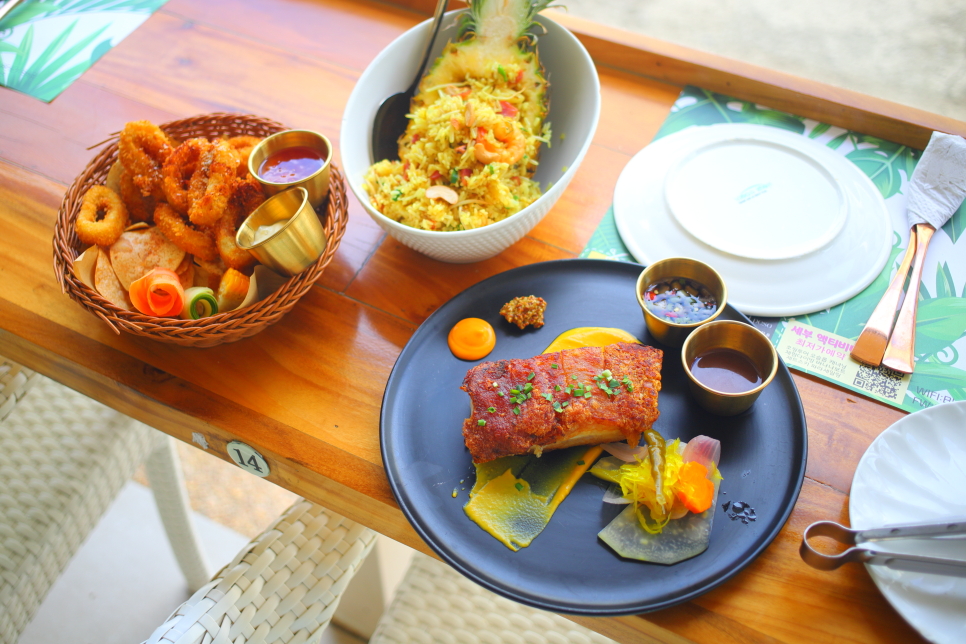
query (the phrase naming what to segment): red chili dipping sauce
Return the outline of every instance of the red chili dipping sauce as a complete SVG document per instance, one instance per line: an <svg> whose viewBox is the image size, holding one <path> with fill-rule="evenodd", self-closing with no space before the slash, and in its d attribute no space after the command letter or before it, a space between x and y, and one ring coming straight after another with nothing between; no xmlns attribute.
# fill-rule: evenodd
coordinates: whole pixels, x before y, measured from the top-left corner
<svg viewBox="0 0 966 644"><path fill-rule="evenodd" d="M320 151L303 145L282 149L270 155L264 160L259 168L258 173L262 179L275 183L290 183L309 177L323 167L325 159Z"/></svg>
<svg viewBox="0 0 966 644"><path fill-rule="evenodd" d="M752 360L737 350L725 348L715 348L700 354L691 365L690 370L695 379L706 386L717 391L727 393L740 393L750 391L762 383L763 379Z"/></svg>

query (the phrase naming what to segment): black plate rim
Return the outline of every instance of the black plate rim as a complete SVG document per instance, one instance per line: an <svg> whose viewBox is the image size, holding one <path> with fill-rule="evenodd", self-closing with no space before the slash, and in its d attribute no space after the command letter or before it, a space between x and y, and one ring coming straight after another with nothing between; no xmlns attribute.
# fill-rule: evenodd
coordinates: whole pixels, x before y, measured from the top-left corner
<svg viewBox="0 0 966 644"><path fill-rule="evenodd" d="M399 353L387 380L380 410L380 449L384 467L393 494L401 511L422 540L443 560L466 577L498 595L537 609L580 616L607 617L647 613L685 603L714 589L733 578L759 557L783 529L796 504L804 481L808 450L807 424L799 392L790 371L781 358L773 384L781 384L797 413L792 420L801 430L799 440L803 446L801 458L792 464L792 474L796 482L785 505L769 531L763 535L758 546L726 572L703 585L664 601L639 603L629 602L611 606L591 608L582 605L549 601L516 592L512 589L498 584L488 576L464 565L440 544L436 543L415 512L403 499L400 480L389 453L387 435L387 422L394 384L398 381L400 364L416 341L421 329L436 318L445 316L450 308L462 304L461 300L477 289L484 289L490 285L535 271L553 270L553 266L580 264L590 267L641 272L646 266L637 263L600 259L575 258L552 260L524 265L493 275L463 290L438 308L416 330ZM742 321L751 324L749 319L730 305L726 305L726 311Z"/></svg>

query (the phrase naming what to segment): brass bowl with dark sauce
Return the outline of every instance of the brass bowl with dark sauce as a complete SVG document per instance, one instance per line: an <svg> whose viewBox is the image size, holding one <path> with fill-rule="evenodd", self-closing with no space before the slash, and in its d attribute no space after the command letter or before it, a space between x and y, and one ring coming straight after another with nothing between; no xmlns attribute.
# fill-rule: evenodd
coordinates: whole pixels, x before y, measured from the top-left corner
<svg viewBox="0 0 966 644"><path fill-rule="evenodd" d="M769 339L755 327L742 322L727 320L718 320L699 327L685 341L682 348L682 362L689 381L690 392L697 402L706 410L717 415L730 416L744 412L751 407L764 389L769 385L776 375L779 362L777 352Z"/></svg>

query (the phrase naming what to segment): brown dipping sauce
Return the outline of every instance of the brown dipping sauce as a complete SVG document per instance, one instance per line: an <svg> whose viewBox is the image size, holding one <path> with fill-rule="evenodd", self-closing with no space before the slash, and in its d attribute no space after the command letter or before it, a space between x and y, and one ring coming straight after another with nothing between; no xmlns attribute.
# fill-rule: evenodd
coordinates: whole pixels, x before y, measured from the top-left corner
<svg viewBox="0 0 966 644"><path fill-rule="evenodd" d="M729 393L741 393L749 391L755 388L763 382L762 377L752 360L737 350L725 348L715 348L698 355L689 368L695 379L705 386L720 392Z"/></svg>
<svg viewBox="0 0 966 644"><path fill-rule="evenodd" d="M264 160L259 168L258 173L262 179L275 183L290 183L309 177L323 167L325 159L320 151L303 145L282 149L270 155Z"/></svg>

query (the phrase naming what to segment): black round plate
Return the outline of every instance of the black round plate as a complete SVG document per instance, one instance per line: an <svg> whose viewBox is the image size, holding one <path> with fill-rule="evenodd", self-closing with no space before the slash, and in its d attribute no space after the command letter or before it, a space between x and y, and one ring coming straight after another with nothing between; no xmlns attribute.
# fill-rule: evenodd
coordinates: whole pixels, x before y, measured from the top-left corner
<svg viewBox="0 0 966 644"><path fill-rule="evenodd" d="M727 419L703 412L690 398L679 352L652 341L633 293L641 265L614 261L572 259L533 264L498 274L465 290L434 312L417 330L399 355L388 381L381 411L381 447L388 478L400 507L417 532L439 556L470 579L503 596L534 607L561 613L597 616L632 614L656 610L690 600L731 578L764 550L782 528L798 497L805 470L807 446L806 424L798 391L785 364L749 412ZM482 317L496 328L497 344L487 360L525 358L540 354L562 331L583 326L619 327L665 350L657 427L666 439L707 435L721 440L721 485L709 549L691 559L669 566L622 559L597 538L597 534L623 507L602 504L603 487L593 476L583 476L548 525L529 547L514 553L469 520L462 510L476 475L460 431L469 411L469 396L459 389L466 371L476 363L456 359L447 348L447 333L456 322L465 317ZM513 296L537 295L547 300L546 326L522 331L504 321L497 312ZM745 501L757 511L757 520L744 523L720 509L728 502ZM722 318L748 320L728 306Z"/></svg>

